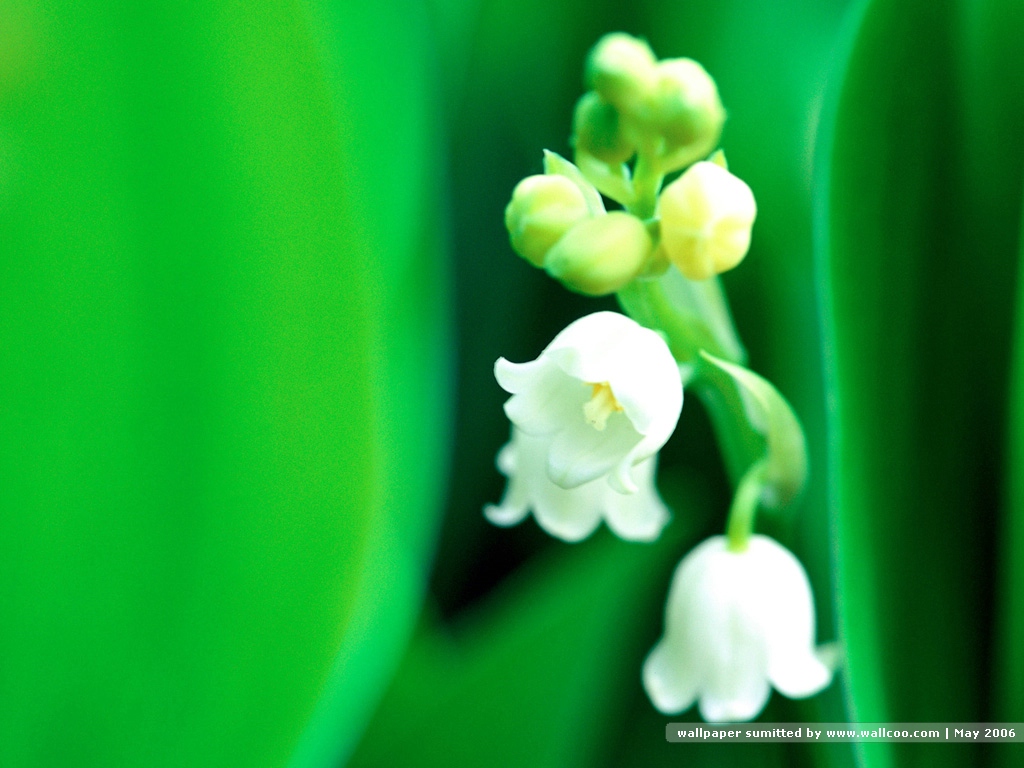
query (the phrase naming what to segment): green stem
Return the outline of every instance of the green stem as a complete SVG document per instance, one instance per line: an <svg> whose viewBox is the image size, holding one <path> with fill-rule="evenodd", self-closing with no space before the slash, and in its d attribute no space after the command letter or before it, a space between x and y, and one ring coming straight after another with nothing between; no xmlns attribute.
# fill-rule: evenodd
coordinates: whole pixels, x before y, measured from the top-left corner
<svg viewBox="0 0 1024 768"><path fill-rule="evenodd" d="M717 277L701 282L690 281L673 268L661 278L635 280L617 293L620 304L627 313L641 324L665 334L673 354L680 363L695 364L699 362L698 355L702 349L719 358L742 364L745 359L745 351L740 342L726 301Z"/></svg>
<svg viewBox="0 0 1024 768"><path fill-rule="evenodd" d="M632 204L627 210L642 220L650 219L654 217L657 207L657 197L664 177L658 168L645 154L639 154L634 169L633 179L634 199Z"/></svg>
<svg viewBox="0 0 1024 768"><path fill-rule="evenodd" d="M735 552L745 551L753 531L753 527L763 488L762 477L763 462L756 462L745 474L738 484L728 517L727 526L728 550Z"/></svg>
<svg viewBox="0 0 1024 768"><path fill-rule="evenodd" d="M738 487L744 475L757 462L765 455L765 442L763 436L749 423L743 401L736 387L730 383L726 377L713 370L706 363L696 366L694 380L689 389L700 399L708 414L720 448L727 474L732 484Z"/></svg>
<svg viewBox="0 0 1024 768"><path fill-rule="evenodd" d="M618 292L617 297L626 313L642 324L663 333L675 358L680 364L694 367L697 393L706 404L731 477L737 485L727 524L730 551L743 551L748 543L763 490L763 442L747 420L745 410L733 384L708 369L701 362L699 353L703 350L726 361L743 364L746 355L737 333L718 278L698 282L689 280L672 268L664 276L654 279L637 279ZM646 153L639 153L632 178L634 197L627 211L644 220L653 220L657 209L657 199L664 177L659 165Z"/></svg>

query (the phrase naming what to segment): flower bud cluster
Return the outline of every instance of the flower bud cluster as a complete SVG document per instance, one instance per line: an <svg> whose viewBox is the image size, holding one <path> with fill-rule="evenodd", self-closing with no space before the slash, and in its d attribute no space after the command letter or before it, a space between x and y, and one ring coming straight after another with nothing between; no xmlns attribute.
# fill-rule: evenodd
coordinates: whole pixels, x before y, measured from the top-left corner
<svg viewBox="0 0 1024 768"><path fill-rule="evenodd" d="M616 32L601 39L589 57L585 78L592 89L581 98L575 110L573 139L577 165L547 151L544 174L525 178L516 188L504 215L512 246L522 257L578 293L597 296L620 291L637 278L657 278L673 265L689 280L703 281L737 266L748 251L757 207L749 186L727 170L722 152L704 160L717 145L725 116L715 83L701 65L687 58L658 61L645 41ZM601 194L624 205L625 211L606 211ZM664 175L681 169L683 173L662 189ZM637 161L632 171L624 164L636 155Z"/></svg>
<svg viewBox="0 0 1024 768"><path fill-rule="evenodd" d="M504 214L512 246L522 257L578 293L595 296L616 292L638 277L658 273L658 266L672 264L689 280L703 281L737 266L748 252L757 206L749 186L714 160L695 163L662 191L658 198L657 219L646 222L626 211L606 211L597 190L571 163L551 153L561 167L571 167L577 180L556 171L528 177L518 184Z"/></svg>
<svg viewBox="0 0 1024 768"><path fill-rule="evenodd" d="M586 83L592 90L583 96L577 106L574 121L574 143L577 150L610 164L625 162L636 152L657 158L662 173L672 172L708 155L718 144L726 115L715 82L699 63L685 58L658 61L646 42L623 33L612 33L601 39L590 54L586 69Z"/></svg>
<svg viewBox="0 0 1024 768"><path fill-rule="evenodd" d="M513 248L525 259L578 293L594 296L605 295L619 290L638 276L644 269L653 252L653 243L646 226L639 218L623 211L606 211L598 192L573 164L553 153L546 153L547 173L528 177L518 184L505 211L505 221Z"/></svg>

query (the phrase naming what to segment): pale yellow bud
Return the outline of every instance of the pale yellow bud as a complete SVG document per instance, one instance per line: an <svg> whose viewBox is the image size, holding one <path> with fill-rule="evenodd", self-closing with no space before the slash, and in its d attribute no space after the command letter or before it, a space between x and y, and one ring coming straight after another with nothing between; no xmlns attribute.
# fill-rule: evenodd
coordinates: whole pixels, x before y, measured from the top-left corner
<svg viewBox="0 0 1024 768"><path fill-rule="evenodd" d="M620 125L620 117L616 108L592 90L580 98L575 110L573 124L573 144L577 152L584 152L608 164L616 165L627 161L635 153L636 148L624 135Z"/></svg>
<svg viewBox="0 0 1024 768"><path fill-rule="evenodd" d="M704 280L733 268L743 259L749 249L752 226L756 216L756 203L748 185L716 163L704 161L695 164L662 191L659 202L661 234L661 247L683 275L692 280Z"/></svg>
<svg viewBox="0 0 1024 768"><path fill-rule="evenodd" d="M617 291L633 280L644 268L653 245L645 224L633 215L617 211L580 222L571 229L549 252L544 266L548 273L574 291L591 296L605 295Z"/></svg>
<svg viewBox="0 0 1024 768"><path fill-rule="evenodd" d="M647 92L652 84L656 58L646 42L624 33L619 32L605 35L593 48L588 58L586 68L586 83L606 101L622 109L633 103Z"/></svg>
<svg viewBox="0 0 1024 768"><path fill-rule="evenodd" d="M553 245L567 233L576 223L590 215L586 199L578 185L563 175L534 175L522 180L515 188L512 198L505 211L505 223L509 233L512 246L517 253L537 267L543 267L546 255Z"/></svg>

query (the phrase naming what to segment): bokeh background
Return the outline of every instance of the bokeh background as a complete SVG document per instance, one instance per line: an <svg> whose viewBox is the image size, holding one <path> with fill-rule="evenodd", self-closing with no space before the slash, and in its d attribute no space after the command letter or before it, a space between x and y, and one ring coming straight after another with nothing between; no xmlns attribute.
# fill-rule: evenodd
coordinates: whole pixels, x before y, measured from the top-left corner
<svg viewBox="0 0 1024 768"><path fill-rule="evenodd" d="M671 570L692 545L722 530L731 488L704 409L690 396L678 432L662 454L661 488L675 519L656 545L625 544L604 531L573 546L544 537L531 521L508 531L487 526L479 510L503 492L492 458L508 435L492 361L532 359L568 321L615 303L573 296L511 253L501 218L515 182L541 170L541 149L565 153L585 53L603 33L621 29L647 38L661 57L696 57L715 77L729 115L723 139L731 169L751 184L760 206L750 257L723 281L751 364L792 402L810 441L811 483L798 505L759 524L801 557L814 584L820 640L839 640L847 663L829 690L803 703L773 696L762 721L1024 722L1024 345L1018 308L1024 120L1024 6L1011 0L647 0L634 4L569 0L396 0L392 2L0 2L0 766L818 766L1015 766L1021 750L939 745L670 745L639 683L642 660L659 635Z"/></svg>

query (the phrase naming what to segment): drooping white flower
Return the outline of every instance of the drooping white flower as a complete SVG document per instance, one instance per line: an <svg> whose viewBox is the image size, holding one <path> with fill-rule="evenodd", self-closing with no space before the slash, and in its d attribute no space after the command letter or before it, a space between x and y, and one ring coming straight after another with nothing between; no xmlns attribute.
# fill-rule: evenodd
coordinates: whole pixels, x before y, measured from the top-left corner
<svg viewBox="0 0 1024 768"><path fill-rule="evenodd" d="M603 517L614 533L624 539L636 541L651 541L657 538L670 516L655 487L656 457L652 456L640 462L634 469L634 478L640 487L636 493L624 494L614 491L603 478L592 480L572 489L565 489L552 482L547 476L544 438L529 436L514 428L510 442L500 450L497 460L498 468L509 480L501 504L485 506L484 513L488 520L496 525L507 526L518 524L532 511L538 523L547 533L570 542L584 539L594 531Z"/></svg>
<svg viewBox="0 0 1024 768"><path fill-rule="evenodd" d="M683 392L679 369L663 338L618 312L597 312L577 320L561 331L536 360L518 365L500 357L494 368L498 383L513 396L504 405L507 416L519 431L538 440L536 450L543 455L546 475L555 485L568 490L605 477L613 489L621 493L636 493L639 487L633 476L633 467L657 453L674 431L682 408Z"/></svg>
<svg viewBox="0 0 1024 768"><path fill-rule="evenodd" d="M678 714L699 700L700 714L708 722L750 721L760 713L769 698L771 685L789 698L803 698L819 692L831 682L832 670L823 660L825 652L814 647L815 622L811 589L805 570L792 553L767 536L753 534L744 552L729 551L726 536L716 536L702 543L683 559L674 576L667 604L665 635L648 657L643 668L643 685L656 708L665 714Z"/></svg>

